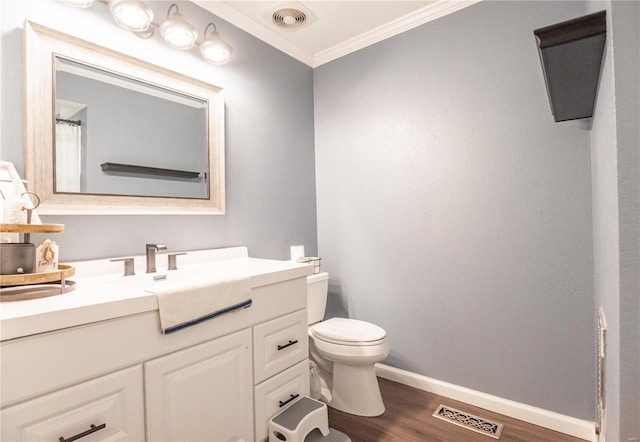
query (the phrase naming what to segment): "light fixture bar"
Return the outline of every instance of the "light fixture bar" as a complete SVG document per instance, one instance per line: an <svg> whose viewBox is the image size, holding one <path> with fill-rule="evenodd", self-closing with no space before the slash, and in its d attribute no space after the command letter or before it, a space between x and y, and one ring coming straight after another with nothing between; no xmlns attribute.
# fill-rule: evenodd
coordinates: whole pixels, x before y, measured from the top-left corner
<svg viewBox="0 0 640 442"><path fill-rule="evenodd" d="M203 42L197 43L198 33L192 25L184 19L176 3L172 3L167 11L167 19L159 24L153 22L154 15L152 10L141 0L96 0L107 5L116 23L123 28L132 32L137 36L144 39L150 39L155 33L155 28L158 28L163 39L168 46L176 49L187 50L197 45L204 60L208 63L216 65L221 65L229 62L233 51L232 47L223 39L213 23L209 23L205 29ZM58 0L68 6L88 8L94 4L95 0Z"/></svg>

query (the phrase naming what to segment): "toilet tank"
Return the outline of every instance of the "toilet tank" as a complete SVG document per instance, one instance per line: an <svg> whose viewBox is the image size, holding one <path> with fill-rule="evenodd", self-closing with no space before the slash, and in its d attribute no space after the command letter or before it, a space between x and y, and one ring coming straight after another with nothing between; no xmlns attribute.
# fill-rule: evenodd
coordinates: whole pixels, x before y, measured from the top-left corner
<svg viewBox="0 0 640 442"><path fill-rule="evenodd" d="M324 272L307 276L307 291L308 325L318 322L323 320L325 313L328 289L328 273Z"/></svg>

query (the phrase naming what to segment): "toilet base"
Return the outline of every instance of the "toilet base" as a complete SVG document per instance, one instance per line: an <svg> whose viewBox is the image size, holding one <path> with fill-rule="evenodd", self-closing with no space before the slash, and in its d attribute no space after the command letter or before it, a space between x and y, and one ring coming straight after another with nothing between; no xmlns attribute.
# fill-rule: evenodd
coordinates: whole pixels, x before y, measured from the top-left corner
<svg viewBox="0 0 640 442"><path fill-rule="evenodd" d="M328 405L333 408L350 414L367 417L371 417L378 416L384 413L385 409L375 371L374 365L363 365L349 366L334 362L333 369L331 395Z"/></svg>

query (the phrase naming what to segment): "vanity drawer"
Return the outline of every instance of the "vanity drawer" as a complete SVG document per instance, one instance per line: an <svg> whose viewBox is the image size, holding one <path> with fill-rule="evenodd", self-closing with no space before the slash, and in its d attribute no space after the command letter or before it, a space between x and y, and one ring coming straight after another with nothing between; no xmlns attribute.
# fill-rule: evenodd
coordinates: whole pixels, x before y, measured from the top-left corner
<svg viewBox="0 0 640 442"><path fill-rule="evenodd" d="M310 386L309 381L309 360L305 359L292 367L277 375L261 383L255 387L254 400L255 432L255 440L259 442L266 440L268 437L268 421L275 415L286 408L300 397L309 395Z"/></svg>
<svg viewBox="0 0 640 442"><path fill-rule="evenodd" d="M258 325L253 328L254 348L254 379L257 384L302 360L308 358L308 343L307 310L302 310Z"/></svg>
<svg viewBox="0 0 640 442"><path fill-rule="evenodd" d="M55 441L68 440L83 433L81 441L115 440L144 441L144 431L142 377L142 367L138 365L73 386L1 410L2 429L1 439L5 441Z"/></svg>

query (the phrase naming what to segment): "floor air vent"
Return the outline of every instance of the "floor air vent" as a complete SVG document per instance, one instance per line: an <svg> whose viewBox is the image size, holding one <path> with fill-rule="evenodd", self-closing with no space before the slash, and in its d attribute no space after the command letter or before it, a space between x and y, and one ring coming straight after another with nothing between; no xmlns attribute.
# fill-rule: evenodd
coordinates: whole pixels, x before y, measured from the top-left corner
<svg viewBox="0 0 640 442"><path fill-rule="evenodd" d="M504 426L503 424L499 424L476 416L465 412L460 411L444 405L440 405L436 410L432 416L491 437L496 439L500 439Z"/></svg>

